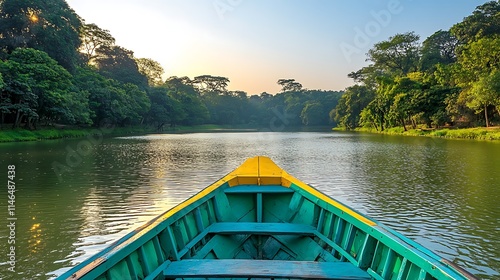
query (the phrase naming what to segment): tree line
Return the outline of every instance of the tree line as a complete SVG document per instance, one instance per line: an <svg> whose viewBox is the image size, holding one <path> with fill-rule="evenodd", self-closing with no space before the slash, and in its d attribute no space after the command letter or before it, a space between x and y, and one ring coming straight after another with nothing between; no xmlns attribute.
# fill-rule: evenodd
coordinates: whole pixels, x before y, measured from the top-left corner
<svg viewBox="0 0 500 280"><path fill-rule="evenodd" d="M355 85L347 88L335 109L330 112L331 117L341 127L352 129L359 127L371 127L381 131L392 127L415 128L421 124L429 128L447 125L456 126L489 126L500 121L500 1L491 1L477 7L472 13L446 31L439 30L420 43L420 37L413 32L395 35L384 41L375 44L367 53L367 60L371 64L347 75L355 81Z"/></svg>
<svg viewBox="0 0 500 280"><path fill-rule="evenodd" d="M167 126L207 124L267 126L277 114L286 115L286 125L327 125L331 123L329 112L335 107L343 92L303 89L301 84L293 79L281 79L277 81L282 87L282 91L276 94L263 93L249 97L245 91L228 91L230 80L226 77L203 75L192 78L173 76L163 81L164 70L158 62L148 58L136 58L133 52L115 44L115 40L109 31L101 28L95 24L88 24L72 10L64 0L2 0L0 6L0 127L21 127L31 129L53 125L97 126L103 121L121 126L138 125L151 126L160 131Z"/></svg>

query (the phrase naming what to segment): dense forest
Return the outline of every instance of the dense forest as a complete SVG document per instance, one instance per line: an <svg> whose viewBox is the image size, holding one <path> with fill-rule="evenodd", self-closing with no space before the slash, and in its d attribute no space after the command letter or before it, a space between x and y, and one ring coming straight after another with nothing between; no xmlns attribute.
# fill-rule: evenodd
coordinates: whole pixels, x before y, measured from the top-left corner
<svg viewBox="0 0 500 280"><path fill-rule="evenodd" d="M415 128L420 125L435 127L446 125L463 126L489 125L500 121L500 1L493 1L480 6L470 15L447 31L439 30L421 43L418 35L413 32L398 34L374 45L367 54L370 65L348 75L356 84L343 91L309 90L293 79L281 79L276 82L283 88L279 93L264 93L249 96L245 91L228 91L229 78L210 75L204 75L191 78L172 76L164 81L164 71L160 64L152 59L135 57L133 52L115 44L115 40L110 32L94 24L88 24L72 10L64 0L1 0L0 8L0 129L20 128L35 129L47 126L73 126L83 127L98 126L104 121L120 126L137 125L151 127L159 131L178 125L214 124L227 125L273 126L276 119L286 126L315 125L336 125L349 129L368 126L381 130L396 126Z"/></svg>
<svg viewBox="0 0 500 280"><path fill-rule="evenodd" d="M446 31L439 30L420 43L420 37L413 32L395 35L386 40L376 44L367 52L367 61L371 62L369 65L347 75L357 83L347 88L338 105L331 113L331 117L342 127L349 129L360 127L370 127L380 131L393 127L414 128L424 126L428 128L444 126L487 126L500 123L500 1L492 1L477 7L472 14Z"/></svg>
<svg viewBox="0 0 500 280"><path fill-rule="evenodd" d="M94 24L86 24L64 0L2 0L0 4L0 126L4 128L19 127L30 129L54 125L97 126L104 121L120 126L141 125L152 127L159 131L168 126L204 124L270 126L273 119L279 118L281 123L289 126L306 125L328 125L331 121L328 114L337 104L342 92L303 89L301 84L293 79L281 79L277 81L282 87L282 92L275 94L262 93L251 97L244 91L228 91L229 78L209 75L198 76L191 79L187 77L173 77L163 80L164 71L159 63L151 59L134 57L133 52L115 44L115 40L110 32Z"/></svg>

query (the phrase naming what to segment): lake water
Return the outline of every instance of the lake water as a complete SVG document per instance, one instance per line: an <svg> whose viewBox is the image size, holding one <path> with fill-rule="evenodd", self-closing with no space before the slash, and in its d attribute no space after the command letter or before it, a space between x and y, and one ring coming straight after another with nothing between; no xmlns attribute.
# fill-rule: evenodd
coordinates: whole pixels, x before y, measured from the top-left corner
<svg viewBox="0 0 500 280"><path fill-rule="evenodd" d="M500 143L415 137L404 137L351 133L277 132L249 132L245 133L217 133L171 134L95 139L82 139L0 144L0 179L7 183L8 165L15 165L15 206L16 274L8 271L9 233L7 184L3 189L0 204L4 225L0 226L0 279L45 279L55 277L108 245L128 232L189 197L235 168L247 158L258 155L267 155L291 174L352 207L392 227L444 257L456 263L484 279L500 279Z"/></svg>

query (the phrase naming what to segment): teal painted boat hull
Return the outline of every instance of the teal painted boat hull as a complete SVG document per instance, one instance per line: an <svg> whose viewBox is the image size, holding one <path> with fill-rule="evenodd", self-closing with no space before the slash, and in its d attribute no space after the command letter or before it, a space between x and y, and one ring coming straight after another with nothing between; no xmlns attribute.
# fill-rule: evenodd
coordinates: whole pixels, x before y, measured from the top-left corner
<svg viewBox="0 0 500 280"><path fill-rule="evenodd" d="M249 159L235 170L197 194L120 239L104 250L61 275L59 279L313 279L476 279L473 275L384 225L352 209L295 178L277 166L268 157L255 157Z"/></svg>

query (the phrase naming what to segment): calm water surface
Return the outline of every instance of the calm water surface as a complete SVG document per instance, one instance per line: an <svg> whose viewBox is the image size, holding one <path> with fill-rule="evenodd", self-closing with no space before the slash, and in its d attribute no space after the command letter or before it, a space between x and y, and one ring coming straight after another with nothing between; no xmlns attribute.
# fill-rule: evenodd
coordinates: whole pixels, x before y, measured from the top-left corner
<svg viewBox="0 0 500 280"><path fill-rule="evenodd" d="M8 230L7 225L7 187L0 203L4 226L0 226L0 279L42 279L53 278L102 249L128 232L187 198L241 164L246 158L258 155L267 155L294 176L318 188L324 192L390 226L484 279L500 279L500 143L343 133L256 133L177 134L134 137L110 138L90 147L82 140L69 140L0 144L0 180L7 181L7 165L16 165L16 274L7 271ZM77 156L72 152L79 149L84 156Z"/></svg>

